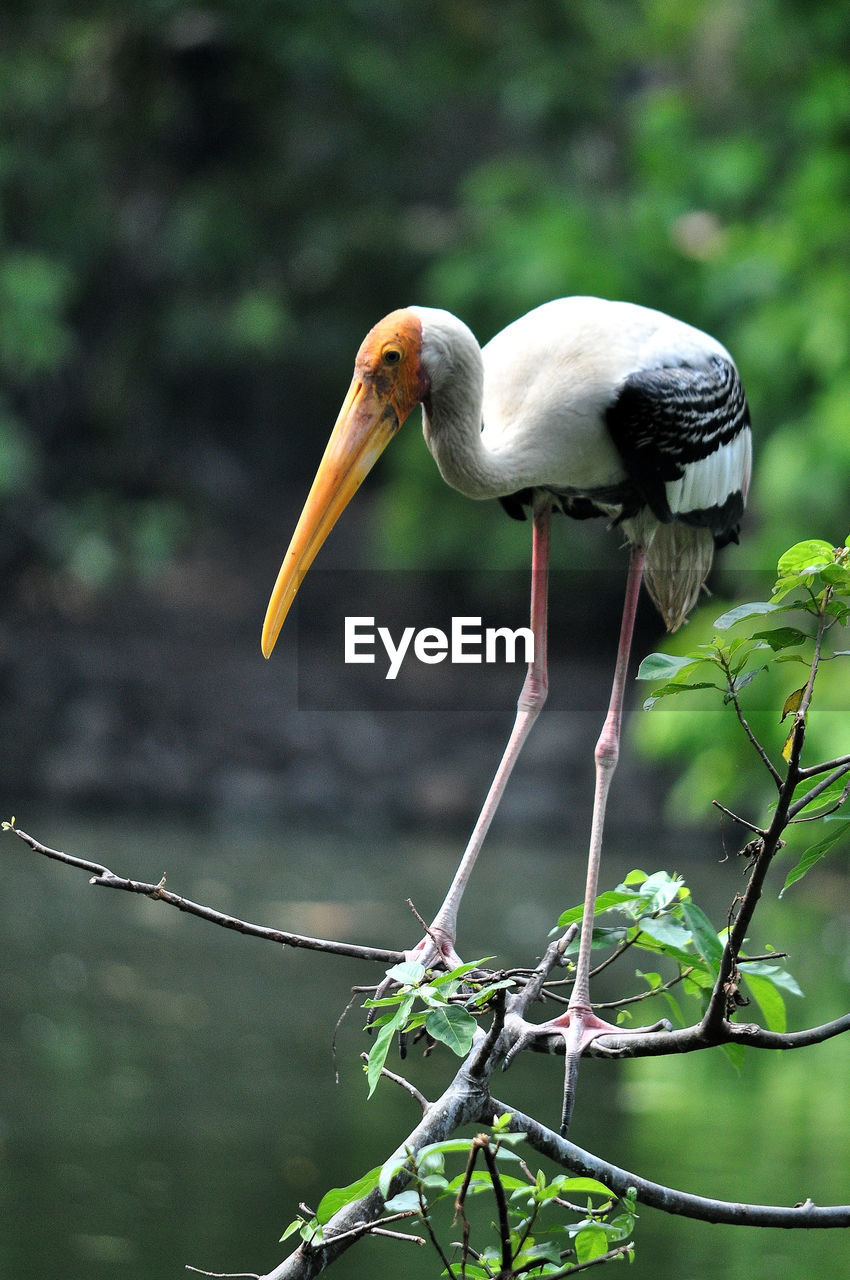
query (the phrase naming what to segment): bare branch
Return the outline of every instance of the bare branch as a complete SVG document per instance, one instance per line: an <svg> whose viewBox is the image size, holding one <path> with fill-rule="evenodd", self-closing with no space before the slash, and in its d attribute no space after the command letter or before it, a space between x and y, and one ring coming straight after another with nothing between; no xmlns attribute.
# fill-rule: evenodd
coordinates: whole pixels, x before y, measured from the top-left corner
<svg viewBox="0 0 850 1280"><path fill-rule="evenodd" d="M821 773L844 766L850 769L850 755L845 755L819 764L800 769L799 776L801 780L816 776Z"/></svg>
<svg viewBox="0 0 850 1280"><path fill-rule="evenodd" d="M662 992L668 991L679 984L693 972L695 966L689 966L656 988L650 988L629 997L625 997L615 1001L603 1002L594 1002L592 1006L594 1010L603 1009L617 1009L631 1004L640 1003ZM773 952L770 958L773 958Z"/></svg>
<svg viewBox="0 0 850 1280"><path fill-rule="evenodd" d="M838 767L802 797L789 807L789 821L793 819L797 813L821 794L831 785L850 771L850 762L842 764ZM834 808L838 808L845 801L850 791L850 781L841 796ZM805 776L802 771L797 774L800 779Z"/></svg>
<svg viewBox="0 0 850 1280"><path fill-rule="evenodd" d="M618 1195L625 1195L630 1187L635 1187L638 1201L662 1211L708 1222L765 1227L800 1228L836 1228L850 1226L850 1205L816 1206L810 1199L794 1207L748 1204L716 1200L687 1193L650 1181L601 1159L559 1136L529 1116L517 1111L504 1102L491 1098L482 1119L490 1123L497 1115L512 1112L510 1128L526 1134L530 1145L559 1164L581 1175L597 1178Z"/></svg>
<svg viewBox="0 0 850 1280"><path fill-rule="evenodd" d="M772 1032L764 1029L755 1024L727 1023L728 1043L741 1043L759 1048L789 1050L806 1047L824 1042L829 1039L850 1031L850 1013L824 1024L796 1032L784 1033Z"/></svg>
<svg viewBox="0 0 850 1280"><path fill-rule="evenodd" d="M384 1067L381 1070L380 1075L394 1083L410 1094L419 1104L424 1115L428 1110L431 1104L428 1100L414 1085L403 1077ZM363 1062L368 1062L369 1054L361 1053L360 1057Z"/></svg>
<svg viewBox="0 0 850 1280"><path fill-rule="evenodd" d="M527 983L515 997L515 1007L513 1011L523 1015L527 1010L540 996L547 978L553 969L562 962L564 954L578 932L579 924L573 923L561 937L553 941L547 948L542 959L532 973Z"/></svg>
<svg viewBox="0 0 850 1280"><path fill-rule="evenodd" d="M185 1264L185 1270L207 1277L213 1278L213 1280L262 1280L258 1273L239 1272L237 1273L225 1273L209 1271L187 1264Z"/></svg>
<svg viewBox="0 0 850 1280"><path fill-rule="evenodd" d="M711 803L715 807L738 824L751 831L761 836L765 835L764 829L757 826L733 812L715 799Z"/></svg>
<svg viewBox="0 0 850 1280"><path fill-rule="evenodd" d="M92 874L90 883L149 897L216 925L250 936L270 941L282 946L296 947L387 964L398 963L404 959L404 954L398 951L310 937L251 923L182 897L165 889L165 876L156 884L142 882L119 876L103 865L46 846L11 823L4 823L4 829L9 830L38 854Z"/></svg>
<svg viewBox="0 0 850 1280"><path fill-rule="evenodd" d="M380 1235L408 1242L424 1245L425 1241L421 1237L409 1235L405 1233L387 1231L384 1228L387 1223L404 1220L416 1215L414 1210L406 1210L381 1218L380 1225L374 1222L363 1222L357 1223L347 1231L334 1237L335 1243L344 1242L353 1243L364 1235ZM256 1280L263 1280L260 1276Z"/></svg>

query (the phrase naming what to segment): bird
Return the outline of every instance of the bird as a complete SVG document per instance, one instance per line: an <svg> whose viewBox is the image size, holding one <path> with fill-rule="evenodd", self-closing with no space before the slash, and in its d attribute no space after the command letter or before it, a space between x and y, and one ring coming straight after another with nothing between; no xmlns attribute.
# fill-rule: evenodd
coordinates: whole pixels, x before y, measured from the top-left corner
<svg viewBox="0 0 850 1280"><path fill-rule="evenodd" d="M751 430L747 401L735 362L722 343L701 330L652 308L625 301L575 296L549 300L508 325L482 348L468 326L448 310L414 305L391 312L370 330L357 353L353 378L272 591L263 627L262 653L269 657L305 573L348 502L416 405L421 405L424 439L446 483L472 500L499 499L509 514L522 519L530 506L532 518L531 628L535 643L507 746L474 830L445 899L415 954L425 962L459 963L455 948L458 906L513 766L547 696L548 683L546 652L550 531L553 509L576 519L603 516L624 534L631 557L608 713L595 748L596 777L583 915L573 989L567 1012L543 1027L563 1034L575 1058L599 1035L623 1032L593 1014L589 994L590 950L607 797L618 758L626 679L639 592L643 582L670 632L680 627L693 609L711 569L715 548L737 540L751 475Z"/></svg>

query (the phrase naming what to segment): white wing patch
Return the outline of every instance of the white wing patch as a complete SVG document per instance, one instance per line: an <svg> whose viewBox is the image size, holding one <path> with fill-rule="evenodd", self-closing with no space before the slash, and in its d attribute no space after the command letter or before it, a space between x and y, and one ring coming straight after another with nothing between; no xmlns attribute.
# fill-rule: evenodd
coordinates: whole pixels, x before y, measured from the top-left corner
<svg viewBox="0 0 850 1280"><path fill-rule="evenodd" d="M749 430L745 430L704 459L685 464L683 477L679 480L666 482L665 489L670 511L674 514L705 510L723 504L732 493L740 492L745 500L749 485L751 465L751 438Z"/></svg>

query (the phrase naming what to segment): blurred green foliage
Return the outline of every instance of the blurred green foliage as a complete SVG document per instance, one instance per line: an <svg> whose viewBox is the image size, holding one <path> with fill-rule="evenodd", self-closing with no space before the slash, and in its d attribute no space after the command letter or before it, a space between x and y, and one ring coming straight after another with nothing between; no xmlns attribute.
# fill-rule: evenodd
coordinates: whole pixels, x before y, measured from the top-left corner
<svg viewBox="0 0 850 1280"><path fill-rule="evenodd" d="M0 65L0 489L4 497L0 561L9 573L44 565L100 586L155 565L212 524L243 537L277 483L302 491L322 447L363 331L388 309L414 300L448 307L465 316L482 338L549 296L580 292L625 297L671 311L718 334L740 362L753 407L758 449L755 491L740 564L769 569L784 545L802 535L842 536L850 459L850 302L846 216L850 183L850 79L847 5L828 0L504 0L340 0L331 13L304 0L222 0L213 6L137 0L126 5L6 6ZM492 504L475 507L445 489L413 429L388 456L378 521L383 559L393 563L458 563L472 538L491 565L525 561L526 542ZM558 543L584 547L596 531L579 530Z"/></svg>

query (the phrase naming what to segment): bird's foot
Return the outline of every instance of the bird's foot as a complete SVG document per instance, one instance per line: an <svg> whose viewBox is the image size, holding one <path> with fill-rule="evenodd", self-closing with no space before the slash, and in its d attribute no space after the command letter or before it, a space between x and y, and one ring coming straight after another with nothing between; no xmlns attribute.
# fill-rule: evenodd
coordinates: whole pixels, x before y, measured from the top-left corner
<svg viewBox="0 0 850 1280"><path fill-rule="evenodd" d="M441 968L451 970L460 966L463 962L456 952L454 934L435 923L430 926L427 933L415 947L403 952L404 962L417 963L426 969ZM397 983L395 978L388 974L376 989L373 999L378 1000L384 998ZM367 1027L371 1027L376 1011L372 1008L367 1019Z"/></svg>
<svg viewBox="0 0 850 1280"><path fill-rule="evenodd" d="M406 960L420 963L426 968L443 967L448 970L459 967L463 962L456 951L454 935L436 925L431 925L427 933L413 949L404 953Z"/></svg>
<svg viewBox="0 0 850 1280"><path fill-rule="evenodd" d="M566 1053L581 1056L594 1041L603 1036L624 1037L672 1030L672 1024L665 1018L653 1024L637 1028L618 1026L599 1018L588 1005L576 1004L569 1007L565 1013L542 1024L533 1024L518 1018L512 1032L515 1038L504 1059L503 1069L507 1069L519 1052L553 1035L559 1035L564 1039ZM622 1050L612 1046L608 1051L615 1055Z"/></svg>
<svg viewBox="0 0 850 1280"><path fill-rule="evenodd" d="M579 1060L589 1045L601 1037L624 1037L672 1029L671 1024L665 1019L648 1027L634 1028L618 1027L598 1017L587 1003L570 1004L565 1014L542 1024L531 1024L514 1015L513 1019L506 1018L505 1030L514 1038L502 1065L505 1070L520 1051L531 1046L536 1042L555 1035L563 1038L565 1047L565 1065L564 1088L560 1132L564 1138L568 1133L575 1100ZM615 1054L626 1052L622 1046L613 1047L608 1052Z"/></svg>

